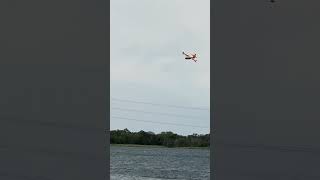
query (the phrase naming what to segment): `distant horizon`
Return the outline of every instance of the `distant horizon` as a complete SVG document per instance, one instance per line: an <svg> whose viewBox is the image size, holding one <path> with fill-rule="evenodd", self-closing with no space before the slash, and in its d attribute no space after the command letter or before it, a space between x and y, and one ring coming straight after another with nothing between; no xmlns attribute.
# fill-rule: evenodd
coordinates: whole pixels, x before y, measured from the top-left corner
<svg viewBox="0 0 320 180"><path fill-rule="evenodd" d="M115 131L119 130L123 131L123 130L127 129L131 132L137 133L141 131L147 132L151 132L157 134L159 134L165 132L171 132L175 134L184 136L196 134L199 135L206 135L211 134L210 130L208 133L201 134L197 133L185 134L181 134L171 131L168 130L168 131L155 132L150 130L142 130L142 129L137 131L133 131L128 128L123 128L125 129L110 129L110 131Z"/></svg>

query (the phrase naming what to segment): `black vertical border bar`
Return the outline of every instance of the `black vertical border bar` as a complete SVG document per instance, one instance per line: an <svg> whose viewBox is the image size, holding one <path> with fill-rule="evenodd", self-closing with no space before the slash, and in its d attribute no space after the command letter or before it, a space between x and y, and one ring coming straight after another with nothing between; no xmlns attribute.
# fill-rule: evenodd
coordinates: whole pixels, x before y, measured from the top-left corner
<svg viewBox="0 0 320 180"><path fill-rule="evenodd" d="M110 0L105 0L107 1L106 6L106 20L107 18L106 27L107 31L106 33L106 37L107 51L106 49L107 56L107 60L106 58L107 64L106 62L107 66L106 79L106 84L108 92L106 92L107 94L106 108L107 108L106 112L107 116L106 129L106 149L107 163L106 161L107 167L107 176L109 180L110 178L110 45L111 47L110 40L110 11L111 13L110 6Z"/></svg>
<svg viewBox="0 0 320 180"><path fill-rule="evenodd" d="M271 179L320 179L320 159L319 106L320 98L319 91L320 87L319 58L319 51L318 44L320 39L319 34L320 26L318 22L319 12L319 1L277 1L273 5L268 1L213 0L211 4L211 23L214 27L211 31L211 72L211 83L211 103L214 111L214 122L211 126L211 133L214 125L217 131L211 141L211 175L214 174L211 179L226 180L241 179L248 180Z"/></svg>
<svg viewBox="0 0 320 180"><path fill-rule="evenodd" d="M110 1L102 0L87 1L83 0L42 1L38 0L10 0L0 2L0 116L0 179L44 179L48 180L57 179L61 180L82 179L109 179L110 160L109 151L109 135L110 69L109 57L110 51Z"/></svg>

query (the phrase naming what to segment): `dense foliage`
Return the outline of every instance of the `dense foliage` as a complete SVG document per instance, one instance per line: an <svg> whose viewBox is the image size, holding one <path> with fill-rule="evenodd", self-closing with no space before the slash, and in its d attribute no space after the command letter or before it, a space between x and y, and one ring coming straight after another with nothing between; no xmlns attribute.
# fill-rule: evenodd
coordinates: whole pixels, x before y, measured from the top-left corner
<svg viewBox="0 0 320 180"><path fill-rule="evenodd" d="M210 143L210 134L201 135L195 134L186 136L182 136L174 133L172 132L163 132L159 134L156 134L152 132L147 132L143 131L137 132L131 132L127 129L123 129L125 130L112 130L110 133L111 138L110 140L111 144L126 144L149 145L159 145L169 147L209 147Z"/></svg>

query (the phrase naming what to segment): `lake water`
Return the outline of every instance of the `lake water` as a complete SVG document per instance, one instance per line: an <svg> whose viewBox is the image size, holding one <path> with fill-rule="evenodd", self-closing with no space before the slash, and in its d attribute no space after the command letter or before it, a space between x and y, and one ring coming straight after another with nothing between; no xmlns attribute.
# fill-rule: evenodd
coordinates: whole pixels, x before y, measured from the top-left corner
<svg viewBox="0 0 320 180"><path fill-rule="evenodd" d="M195 149L173 148L144 147L111 146L110 153L110 174L111 180L170 180L174 179L185 180L210 180L210 153L209 149Z"/></svg>

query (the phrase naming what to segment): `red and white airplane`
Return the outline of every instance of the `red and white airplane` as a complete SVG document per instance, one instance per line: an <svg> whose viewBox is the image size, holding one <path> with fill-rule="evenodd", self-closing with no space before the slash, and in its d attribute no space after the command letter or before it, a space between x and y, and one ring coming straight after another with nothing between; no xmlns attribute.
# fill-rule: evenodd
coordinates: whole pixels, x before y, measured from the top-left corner
<svg viewBox="0 0 320 180"><path fill-rule="evenodd" d="M192 61L197 62L197 58L196 54L192 54L191 53L189 54L185 54L187 53L183 52L182 51L183 55L187 56L184 58L187 60L194 60Z"/></svg>

